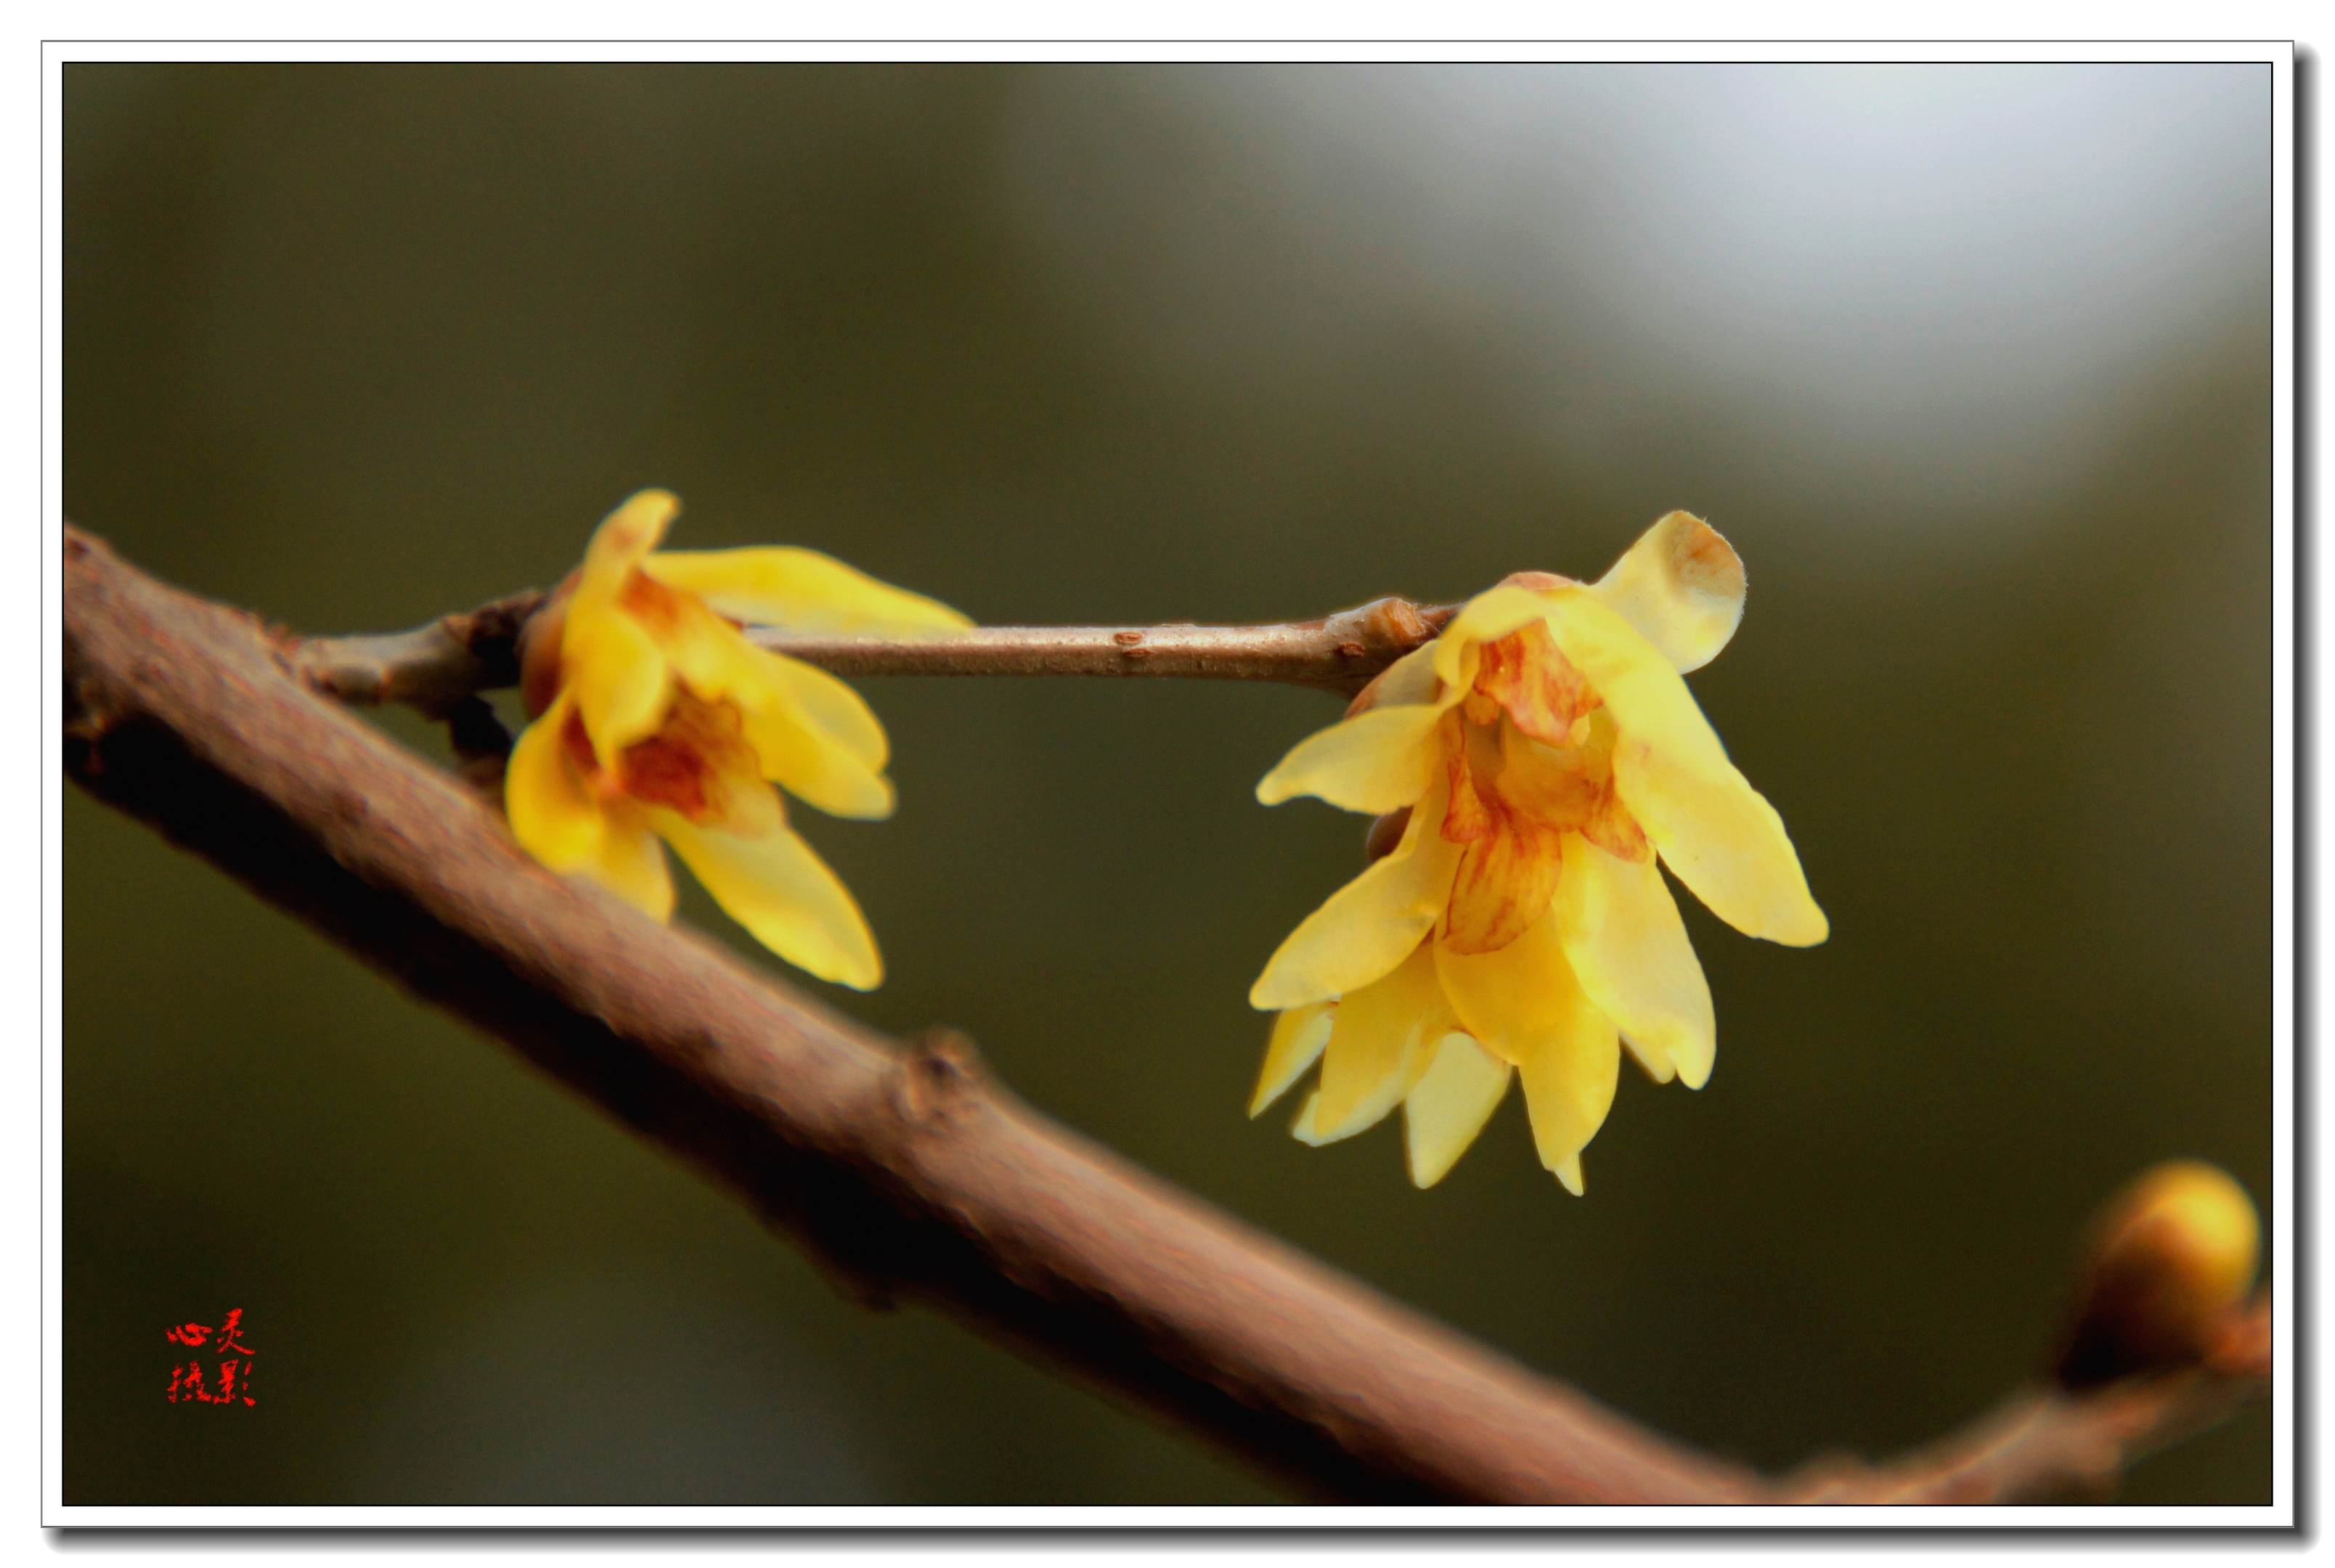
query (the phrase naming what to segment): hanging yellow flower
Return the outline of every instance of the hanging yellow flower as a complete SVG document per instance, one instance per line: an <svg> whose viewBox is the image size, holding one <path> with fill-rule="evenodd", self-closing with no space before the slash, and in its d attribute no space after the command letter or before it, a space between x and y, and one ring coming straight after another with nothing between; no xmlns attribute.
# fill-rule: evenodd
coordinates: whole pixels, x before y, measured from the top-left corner
<svg viewBox="0 0 2335 1568"><path fill-rule="evenodd" d="M1715 1031L1709 989L1655 857L1718 915L1744 933L1795 946L1821 943L1828 934L1779 817L1735 769L1681 678L1720 651L1739 622L1746 580L1734 549L1700 519L1675 511L1661 520L1594 586L1543 573L1520 573L1468 603L1437 640L1390 666L1355 702L1344 721L1301 742L1257 787L1264 805L1308 793L1350 810L1384 814L1371 835L1375 862L1297 927L1274 955L1250 993L1253 1006L1278 1012L1250 1112L1258 1115L1316 1061L1322 1071L1293 1131L1316 1146L1357 1133L1404 1106L1410 1176L1422 1188L1440 1179L1479 1132L1517 1074L1541 1160L1576 1195L1583 1190L1580 1153L1608 1114L1623 1043L1655 1079L1700 1087L1714 1061Z"/></svg>
<svg viewBox="0 0 2335 1568"><path fill-rule="evenodd" d="M720 905L769 949L812 974L865 991L882 980L881 959L859 908L836 876L788 825L775 783L832 815L876 820L895 808L884 730L857 693L830 674L748 643L739 624L752 621L807 631L895 634L957 630L972 624L947 605L881 583L813 550L775 547L652 554L680 507L671 493L651 489L634 496L598 527L581 566L530 624L523 653L523 695L533 721L514 747L506 772L506 808L518 842L554 871L590 877L660 921L670 918L675 895L660 841L672 847Z"/></svg>

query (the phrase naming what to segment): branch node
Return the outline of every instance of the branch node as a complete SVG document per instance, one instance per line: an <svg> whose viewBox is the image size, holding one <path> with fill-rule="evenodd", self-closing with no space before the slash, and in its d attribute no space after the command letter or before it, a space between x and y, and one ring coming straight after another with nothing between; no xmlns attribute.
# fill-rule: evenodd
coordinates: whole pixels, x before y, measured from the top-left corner
<svg viewBox="0 0 2335 1568"><path fill-rule="evenodd" d="M942 1125L961 1113L964 1107L985 1091L988 1078L976 1048L968 1037L945 1027L935 1027L916 1039L900 1060L900 1068L895 1076L894 1103L904 1119L912 1126Z"/></svg>
<svg viewBox="0 0 2335 1568"><path fill-rule="evenodd" d="M1322 624L1325 632L1338 638L1335 649L1343 659L1357 660L1374 655L1388 659L1401 656L1424 644L1456 612L1458 606L1442 606L1424 611L1407 598L1389 595L1325 618Z"/></svg>

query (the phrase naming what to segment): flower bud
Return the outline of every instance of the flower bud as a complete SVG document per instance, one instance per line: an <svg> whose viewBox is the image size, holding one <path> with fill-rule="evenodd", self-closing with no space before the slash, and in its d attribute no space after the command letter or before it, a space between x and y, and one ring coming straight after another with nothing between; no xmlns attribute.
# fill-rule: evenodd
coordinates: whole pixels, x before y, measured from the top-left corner
<svg viewBox="0 0 2335 1568"><path fill-rule="evenodd" d="M2258 1262L2260 1227L2255 1210L2245 1191L2225 1171L2204 1162L2184 1160L2159 1165L2136 1179L2102 1211L2091 1229L2075 1312L2053 1371L2062 1385L2081 1389L2136 1374L2196 1365L2211 1356L2253 1283Z"/></svg>

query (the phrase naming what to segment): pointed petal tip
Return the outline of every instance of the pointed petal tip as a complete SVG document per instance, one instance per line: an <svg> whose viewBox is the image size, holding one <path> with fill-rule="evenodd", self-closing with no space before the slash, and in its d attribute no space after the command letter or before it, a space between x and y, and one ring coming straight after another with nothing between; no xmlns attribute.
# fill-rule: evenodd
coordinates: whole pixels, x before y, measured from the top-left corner
<svg viewBox="0 0 2335 1568"><path fill-rule="evenodd" d="M1276 1012L1331 999L1326 996L1302 994L1285 979L1268 971L1253 984L1248 995L1249 1006L1259 1011Z"/></svg>
<svg viewBox="0 0 2335 1568"><path fill-rule="evenodd" d="M1332 1031L1332 1016L1327 1003L1285 1010L1275 1018L1268 1038L1267 1048L1250 1101L1248 1114L1253 1119L1285 1093L1321 1057Z"/></svg>
<svg viewBox="0 0 2335 1568"><path fill-rule="evenodd" d="M680 512L681 503L672 491L653 488L637 491L609 513L597 528L588 557L595 552L619 558L628 566L653 548Z"/></svg>
<svg viewBox="0 0 2335 1568"><path fill-rule="evenodd" d="M1791 912L1774 931L1759 934L1782 945L1805 948L1824 944L1829 937L1829 922L1824 913L1810 901L1804 909Z"/></svg>
<svg viewBox="0 0 2335 1568"><path fill-rule="evenodd" d="M1413 1186L1424 1189L1439 1182L1473 1145L1506 1096L1514 1070L1504 1060L1493 1056L1464 1031L1453 1031L1439 1040L1434 1062L1403 1101L1407 1162Z"/></svg>
<svg viewBox="0 0 2335 1568"><path fill-rule="evenodd" d="M1432 707L1413 704L1374 708L1319 731L1294 745L1257 786L1257 799L1269 807L1299 795L1313 795L1342 808L1377 815L1419 802L1435 777L1438 756L1431 741L1440 712Z"/></svg>
<svg viewBox="0 0 2335 1568"><path fill-rule="evenodd" d="M720 550L661 552L641 563L645 573L672 586L695 593L720 614L742 622L788 627L800 632L913 638L954 635L976 624L969 616L936 599L886 583L821 552L799 547L752 546Z"/></svg>
<svg viewBox="0 0 2335 1568"><path fill-rule="evenodd" d="M1579 1197L1584 1195L1585 1189L1580 1157L1577 1154L1555 1166L1550 1167L1559 1182L1573 1196Z"/></svg>

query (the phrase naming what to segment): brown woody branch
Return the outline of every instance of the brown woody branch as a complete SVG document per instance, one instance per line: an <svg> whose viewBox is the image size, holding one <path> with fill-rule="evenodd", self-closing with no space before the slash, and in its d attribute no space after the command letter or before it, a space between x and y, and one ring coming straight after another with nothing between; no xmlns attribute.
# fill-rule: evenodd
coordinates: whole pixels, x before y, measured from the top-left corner
<svg viewBox="0 0 2335 1568"><path fill-rule="evenodd" d="M1358 1500L1606 1504L1927 1500L1943 1485L1966 1501L2029 1500L2120 1464L2262 1388L2268 1362L2059 1397L2006 1440L1982 1428L1981 1459L1954 1447L1900 1467L1775 1483L1652 1434L1566 1386L1542 1379L1163 1183L1023 1107L983 1072L967 1044L945 1034L903 1051L691 934L662 928L596 891L544 872L456 785L302 686L315 668L247 616L147 579L88 535L67 531L64 598L65 765L85 789L153 826L732 1187L872 1303L913 1297L1150 1408L1314 1495ZM454 630L449 620L443 640L492 672L501 629ZM391 676L370 695L447 704L461 692Z"/></svg>
<svg viewBox="0 0 2335 1568"><path fill-rule="evenodd" d="M1313 687L1351 697L1387 665L1430 640L1458 610L1456 605L1422 607L1392 596L1315 621L1243 626L1175 624L1138 627L981 627L945 636L913 638L820 636L759 625L746 628L751 641L841 675L1058 675L1155 676L1276 682ZM308 640L294 654L302 674L320 690L354 703L406 702L434 711L468 694L518 682L517 634L545 595L531 589L404 633Z"/></svg>

